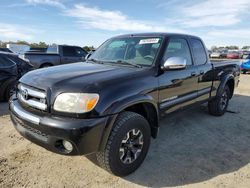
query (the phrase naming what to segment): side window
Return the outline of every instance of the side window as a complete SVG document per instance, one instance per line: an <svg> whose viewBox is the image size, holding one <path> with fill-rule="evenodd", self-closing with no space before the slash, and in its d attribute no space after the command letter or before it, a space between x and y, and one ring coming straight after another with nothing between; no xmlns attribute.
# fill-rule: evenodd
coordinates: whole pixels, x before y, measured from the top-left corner
<svg viewBox="0 0 250 188"><path fill-rule="evenodd" d="M58 53L58 47L55 45L50 46L48 47L46 52L49 53Z"/></svg>
<svg viewBox="0 0 250 188"><path fill-rule="evenodd" d="M194 59L194 63L197 65L201 65L206 63L207 61L207 57L204 46L200 40L198 39L193 39L189 40L191 41L191 46L193 53Z"/></svg>
<svg viewBox="0 0 250 188"><path fill-rule="evenodd" d="M16 65L16 64L8 59L8 58L0 56L0 68L6 68Z"/></svg>
<svg viewBox="0 0 250 188"><path fill-rule="evenodd" d="M69 47L65 46L64 48L63 46L63 56L72 56L70 57L74 56L77 56L76 52L75 47Z"/></svg>
<svg viewBox="0 0 250 188"><path fill-rule="evenodd" d="M81 57L85 57L87 54L88 53L83 50L84 49L79 48L75 48L77 56Z"/></svg>
<svg viewBox="0 0 250 188"><path fill-rule="evenodd" d="M168 58L173 57L181 57L187 60L187 65L192 65L192 61L190 51L188 44L186 40L181 38L170 38L169 43L163 57L164 63Z"/></svg>

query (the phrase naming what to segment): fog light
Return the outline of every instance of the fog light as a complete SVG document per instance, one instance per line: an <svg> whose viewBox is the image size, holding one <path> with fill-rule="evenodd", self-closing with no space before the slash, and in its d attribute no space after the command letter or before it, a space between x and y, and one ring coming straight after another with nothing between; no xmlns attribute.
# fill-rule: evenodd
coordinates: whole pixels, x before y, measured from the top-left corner
<svg viewBox="0 0 250 188"><path fill-rule="evenodd" d="M73 145L69 142L65 140L64 139L62 143L67 152L71 152L73 149Z"/></svg>

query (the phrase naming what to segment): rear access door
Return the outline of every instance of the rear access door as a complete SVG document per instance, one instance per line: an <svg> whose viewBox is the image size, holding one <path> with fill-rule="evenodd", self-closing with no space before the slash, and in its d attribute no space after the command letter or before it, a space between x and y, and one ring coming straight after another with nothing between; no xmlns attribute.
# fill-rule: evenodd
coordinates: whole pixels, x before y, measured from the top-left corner
<svg viewBox="0 0 250 188"><path fill-rule="evenodd" d="M195 68L196 66L198 77L198 86L197 90L198 90L197 102L200 102L208 100L210 98L210 94L212 87L214 75L213 73L214 73L212 65L209 60L206 51L206 49L203 43L200 39L192 37L189 40L192 52L194 64Z"/></svg>
<svg viewBox="0 0 250 188"><path fill-rule="evenodd" d="M178 37L170 37L165 52L162 62L163 64L169 57L181 57L186 59L187 65L185 69L179 70L168 70L159 76L159 106L162 113L169 113L185 106L192 104L196 102L197 95L198 81L198 76L197 67L193 65L193 62L189 45L187 37L182 37L176 36Z"/></svg>

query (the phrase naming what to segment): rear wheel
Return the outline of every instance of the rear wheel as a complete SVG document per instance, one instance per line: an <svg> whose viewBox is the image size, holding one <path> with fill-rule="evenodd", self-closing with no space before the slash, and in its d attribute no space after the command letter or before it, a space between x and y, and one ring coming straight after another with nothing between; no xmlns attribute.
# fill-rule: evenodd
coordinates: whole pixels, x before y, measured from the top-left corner
<svg viewBox="0 0 250 188"><path fill-rule="evenodd" d="M243 74L247 74L245 73L248 71L244 70L242 72Z"/></svg>
<svg viewBox="0 0 250 188"><path fill-rule="evenodd" d="M118 117L114 125L114 127L111 133L104 151L99 152L96 154L99 165L106 170L111 173L118 176L125 176L133 172L141 165L145 158L149 148L151 136L149 123L147 121L144 117L136 113L132 112L122 112Z"/></svg>
<svg viewBox="0 0 250 188"><path fill-rule="evenodd" d="M208 103L208 106L209 112L211 115L220 116L224 114L226 112L228 105L230 97L230 90L228 86L229 85L226 85L221 93L222 94L220 94L214 99Z"/></svg>

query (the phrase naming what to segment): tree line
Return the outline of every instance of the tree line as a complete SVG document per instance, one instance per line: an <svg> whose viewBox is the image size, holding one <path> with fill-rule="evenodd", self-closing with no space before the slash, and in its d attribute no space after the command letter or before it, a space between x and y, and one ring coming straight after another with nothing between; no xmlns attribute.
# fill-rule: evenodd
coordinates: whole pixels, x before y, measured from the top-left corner
<svg viewBox="0 0 250 188"><path fill-rule="evenodd" d="M7 46L7 44L16 44L27 45L31 47L32 48L46 48L50 45L44 42L34 43L30 43L26 41L22 41L20 40L15 42L11 41L7 42L0 41L0 47L2 48L6 48ZM82 47L84 50L88 51L88 52L93 50L95 49L94 46L86 46Z"/></svg>

